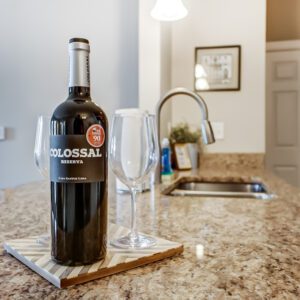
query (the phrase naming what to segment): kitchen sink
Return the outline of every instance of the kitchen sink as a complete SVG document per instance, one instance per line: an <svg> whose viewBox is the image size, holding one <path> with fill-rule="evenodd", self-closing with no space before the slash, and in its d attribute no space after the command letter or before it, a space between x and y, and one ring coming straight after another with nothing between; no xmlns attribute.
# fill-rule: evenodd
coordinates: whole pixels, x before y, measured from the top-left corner
<svg viewBox="0 0 300 300"><path fill-rule="evenodd" d="M210 197L219 197L242 198L269 199L275 198L275 195L269 192L267 188L263 183L259 182L240 183L234 182L202 182L192 181L190 182L180 182L167 194L175 196L187 196Z"/></svg>

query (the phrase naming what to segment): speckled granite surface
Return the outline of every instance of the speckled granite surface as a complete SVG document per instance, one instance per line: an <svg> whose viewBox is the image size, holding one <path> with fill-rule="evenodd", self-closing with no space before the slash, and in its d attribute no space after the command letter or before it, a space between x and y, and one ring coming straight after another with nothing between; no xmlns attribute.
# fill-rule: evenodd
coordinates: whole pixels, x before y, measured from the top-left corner
<svg viewBox="0 0 300 300"><path fill-rule="evenodd" d="M247 180L258 176L278 195L277 199L270 201L247 199L174 197L160 195L158 187L150 192L142 194L138 202L138 221L140 230L184 243L185 249L183 255L88 283L63 290L59 290L1 250L0 255L0 299L300 299L300 191L261 170L252 168L232 169L216 167L209 169L205 169L194 175L210 180L221 179ZM13 190L0 194L0 243L7 239L44 233L47 227L49 211L48 189L46 183L34 183L18 187ZM111 190L110 197L110 219L128 227L129 221L129 202L128 195L116 195Z"/></svg>
<svg viewBox="0 0 300 300"><path fill-rule="evenodd" d="M228 169L245 168L249 169L258 168L262 168L264 165L265 153L208 153L206 152L200 155L200 162L201 168L209 169L214 168L222 167Z"/></svg>

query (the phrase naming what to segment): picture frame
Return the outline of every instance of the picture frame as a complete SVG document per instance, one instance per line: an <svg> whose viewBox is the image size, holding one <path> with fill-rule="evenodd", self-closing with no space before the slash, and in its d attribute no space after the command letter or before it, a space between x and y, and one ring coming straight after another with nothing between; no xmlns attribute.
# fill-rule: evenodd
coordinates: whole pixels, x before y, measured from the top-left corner
<svg viewBox="0 0 300 300"><path fill-rule="evenodd" d="M197 47L196 46L195 51L194 80L194 89L196 92L215 91L239 91L241 88L241 45L228 45L226 46Z"/></svg>
<svg viewBox="0 0 300 300"><path fill-rule="evenodd" d="M175 156L176 166L178 170L190 170L192 167L191 161L188 150L187 145L188 144L182 144L176 143L174 146L174 152Z"/></svg>

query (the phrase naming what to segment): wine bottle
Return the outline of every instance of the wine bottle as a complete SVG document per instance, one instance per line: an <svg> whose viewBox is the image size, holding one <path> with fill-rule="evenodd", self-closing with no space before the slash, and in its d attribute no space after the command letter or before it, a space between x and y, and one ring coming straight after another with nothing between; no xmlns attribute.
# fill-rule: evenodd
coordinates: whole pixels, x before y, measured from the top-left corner
<svg viewBox="0 0 300 300"><path fill-rule="evenodd" d="M89 264L104 258L106 251L107 231L107 119L104 111L92 102L90 94L90 85L89 56L90 48L88 39L74 38L69 41L70 70L69 77L69 97L55 109L51 121L50 152L51 209L51 234L52 244L51 251L52 259L60 264L69 265L76 265Z"/></svg>

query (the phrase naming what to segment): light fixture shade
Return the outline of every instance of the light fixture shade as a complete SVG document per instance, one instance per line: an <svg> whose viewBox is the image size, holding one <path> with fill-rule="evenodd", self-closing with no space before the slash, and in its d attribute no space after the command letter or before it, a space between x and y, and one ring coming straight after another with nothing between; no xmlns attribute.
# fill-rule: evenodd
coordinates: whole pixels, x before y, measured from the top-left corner
<svg viewBox="0 0 300 300"><path fill-rule="evenodd" d="M151 12L151 16L155 19L162 21L173 21L178 20L184 18L187 14L188 12L185 6L183 5L182 0L157 0L157 1L154 7Z"/></svg>

